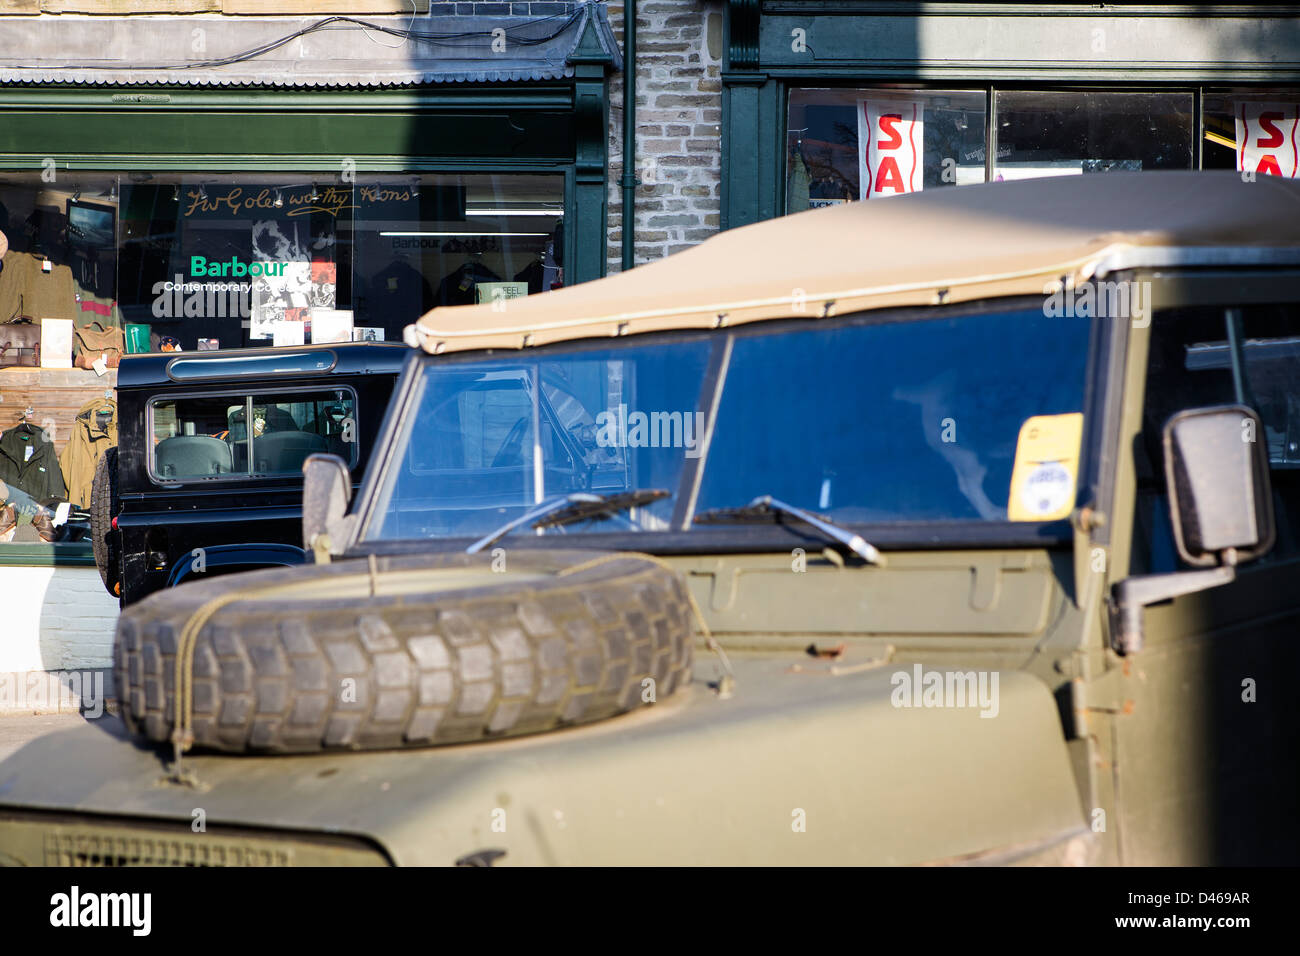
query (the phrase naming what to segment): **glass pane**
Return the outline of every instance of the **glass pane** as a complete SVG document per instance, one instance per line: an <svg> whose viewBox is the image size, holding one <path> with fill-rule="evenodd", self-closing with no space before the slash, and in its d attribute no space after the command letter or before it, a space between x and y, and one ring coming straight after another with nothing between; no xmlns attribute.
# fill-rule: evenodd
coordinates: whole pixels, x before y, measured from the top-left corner
<svg viewBox="0 0 1300 956"><path fill-rule="evenodd" d="M336 390L329 392L295 393L253 396L252 473L259 475L301 475L303 463L308 455L318 453L335 454L355 465L357 444L355 436L354 399L349 391ZM237 440L247 434L246 411L240 407L232 417L230 428L232 437ZM244 447L240 444L236 457L242 459Z"/></svg>
<svg viewBox="0 0 1300 956"><path fill-rule="evenodd" d="M1202 169L1227 169L1294 178L1300 175L1297 158L1300 154L1300 89L1207 90L1203 97L1203 120Z"/></svg>
<svg viewBox="0 0 1300 956"><path fill-rule="evenodd" d="M252 400L252 426L250 430L247 397L227 396L158 401L152 404L154 453L152 474L160 481L178 481L258 475L300 475L304 459L312 453L332 453L355 465L357 458L355 399L349 390L340 390L253 395Z"/></svg>
<svg viewBox="0 0 1300 956"><path fill-rule="evenodd" d="M997 91L996 96L996 157L992 177L995 181L1119 170L1192 169L1194 161L1194 124L1193 93Z"/></svg>
<svg viewBox="0 0 1300 956"><path fill-rule="evenodd" d="M252 356L246 355L223 358L188 359L173 359L167 368L168 377L175 381L190 381L198 379L228 380L233 377L267 377L290 374L305 374L325 372L333 368L337 360L336 354L331 350L307 352L280 352Z"/></svg>
<svg viewBox="0 0 1300 956"><path fill-rule="evenodd" d="M1048 317L1041 308L1019 312L962 315L924 321L826 324L795 330L737 332L695 512L741 506L768 494L848 523L941 520L1007 520L1017 449L1030 418L1082 413L1090 319ZM617 517L564 528L568 535L590 530L667 531L688 461L702 455L704 366L717 336L662 345L626 343L616 351L552 346L535 358L466 363L428 359L418 395L396 439L399 467L390 468L365 535L368 539L475 536L494 530L538 501L573 491L668 490L671 497ZM540 422L541 478L528 455L533 416ZM1050 466L1070 455L1039 460L1019 456L1023 465Z"/></svg>
<svg viewBox="0 0 1300 956"><path fill-rule="evenodd" d="M798 89L790 91L787 136L786 213L827 204L984 181L985 93L970 91L913 91L872 88L868 89Z"/></svg>
<svg viewBox="0 0 1300 956"><path fill-rule="evenodd" d="M563 176L555 175L357 174L353 182L341 182L335 172L268 174L165 174L124 176L121 186L120 304L128 322L147 326L154 337L172 336L183 351L376 339L400 342L404 328L433 306L485 302L540 292L563 284Z"/></svg>
<svg viewBox="0 0 1300 956"><path fill-rule="evenodd" d="M415 405L407 414L397 446L399 466L390 468L367 539L484 535L542 500L578 491L602 494L637 488L677 490L684 461L698 452L703 417L696 410L710 344L699 340L668 345L631 346L615 350L548 350L543 360L511 358L493 362L454 363L439 359L426 366ZM674 507L671 497L590 525L598 531L631 526L641 531L666 529ZM564 528L569 534L587 525Z"/></svg>
<svg viewBox="0 0 1300 956"><path fill-rule="evenodd" d="M1022 427L1030 417L1082 412L1089 324L1087 319L1047 318L1042 310L962 316L928 321L848 326L793 333L744 336L736 340L699 498L698 511L741 506L766 494L843 522L973 519L1006 520L1016 448ZM833 388L773 387L775 382L834 383Z"/></svg>
<svg viewBox="0 0 1300 956"><path fill-rule="evenodd" d="M167 482L231 477L240 474L247 474L246 430L231 428L237 416L242 420L246 401L237 395L176 400L165 400L152 403L153 451L152 474L156 479Z"/></svg>

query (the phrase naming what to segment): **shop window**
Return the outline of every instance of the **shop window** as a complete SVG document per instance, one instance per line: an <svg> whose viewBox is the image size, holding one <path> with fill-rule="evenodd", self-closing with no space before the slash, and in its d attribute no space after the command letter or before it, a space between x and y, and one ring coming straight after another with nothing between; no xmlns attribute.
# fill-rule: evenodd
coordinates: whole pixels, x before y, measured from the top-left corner
<svg viewBox="0 0 1300 956"><path fill-rule="evenodd" d="M1291 178L1300 177L1300 90L1206 90L1203 99L1203 119L1202 167L1206 169L1234 169L1249 175L1275 175Z"/></svg>
<svg viewBox="0 0 1300 956"><path fill-rule="evenodd" d="M990 178L994 181L1121 170L1194 169L1194 99L1192 93L1028 91L996 91L995 156Z"/></svg>
<svg viewBox="0 0 1300 956"><path fill-rule="evenodd" d="M162 483L217 479L301 475L302 464L310 453L332 453L356 464L355 397L346 389L326 392L295 392L272 394L209 396L174 400L163 399L150 403L153 444L151 476Z"/></svg>
<svg viewBox="0 0 1300 956"><path fill-rule="evenodd" d="M355 174L342 181L337 173L233 174L60 173L53 183L31 172L0 174L0 228L9 250L0 262L0 323L23 317L71 320L78 326L95 322L122 330L125 351L200 350L358 340L401 341L403 329L432 307L498 301L563 285L563 177L558 175ZM75 346L69 341L68 354L46 354L45 367L70 366Z"/></svg>
<svg viewBox="0 0 1300 956"><path fill-rule="evenodd" d="M841 202L985 181L985 93L968 91L913 91L873 88L869 89L797 89L790 92L787 134L786 212L793 212Z"/></svg>
<svg viewBox="0 0 1300 956"><path fill-rule="evenodd" d="M557 288L564 283L564 177L560 174L445 174L305 172L259 173L110 173L60 169L0 173L0 502L0 543L87 541L90 486L96 462L117 439L113 367L125 352L206 350L364 340L400 341L405 328L434 306L500 301ZM332 422L340 402L312 406L253 396L272 421L281 410L297 424L260 435L223 404L155 407L161 480L298 474L302 456L320 448L353 457ZM351 398L340 403L350 417Z"/></svg>
<svg viewBox="0 0 1300 956"><path fill-rule="evenodd" d="M1194 93L1190 92L1072 91L995 91L994 158L985 157L988 128L985 91L902 90L893 88L797 89L790 91L786 150L786 212L794 212L823 205L978 182L1123 170L1194 169L1196 161ZM1207 131L1231 129L1230 106L1214 106L1227 119L1214 122L1207 99ZM1231 166L1232 157L1207 150L1208 164ZM1293 105L1283 117L1295 118Z"/></svg>
<svg viewBox="0 0 1300 956"><path fill-rule="evenodd" d="M353 340L401 341L403 329L432 307L489 302L545 291L563 284L563 186L561 176L433 175L355 176L355 182L339 182L337 176L283 175L194 176L123 183L119 278L123 313L129 323L149 326L149 334L174 336L182 349L309 344Z"/></svg>

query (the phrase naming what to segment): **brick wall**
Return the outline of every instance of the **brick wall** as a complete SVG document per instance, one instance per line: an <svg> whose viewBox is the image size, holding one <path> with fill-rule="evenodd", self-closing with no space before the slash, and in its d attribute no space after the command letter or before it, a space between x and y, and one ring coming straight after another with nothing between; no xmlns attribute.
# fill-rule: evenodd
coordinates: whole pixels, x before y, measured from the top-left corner
<svg viewBox="0 0 1300 956"><path fill-rule="evenodd" d="M0 642L0 672L109 667L113 637L119 612L118 601L106 592L96 568L0 567L0 592L8 596Z"/></svg>
<svg viewBox="0 0 1300 956"><path fill-rule="evenodd" d="M95 568L0 567L0 593L9 596L0 633L0 714L76 712L82 704L80 689L73 681L86 681L89 694L91 674L99 674L94 689L112 697L110 666L113 638L119 611L117 600L106 593ZM64 692L51 692L49 683L40 677L47 672L59 672Z"/></svg>
<svg viewBox="0 0 1300 956"><path fill-rule="evenodd" d="M721 167L721 80L722 4L716 0L640 0L637 5L637 142L634 168L638 181L635 205L636 263L642 263L688 248L717 232L720 219ZM623 144L623 74L611 78L609 238L608 257L611 274L621 269ZM608 3L609 20L622 45L624 3L614 0Z"/></svg>

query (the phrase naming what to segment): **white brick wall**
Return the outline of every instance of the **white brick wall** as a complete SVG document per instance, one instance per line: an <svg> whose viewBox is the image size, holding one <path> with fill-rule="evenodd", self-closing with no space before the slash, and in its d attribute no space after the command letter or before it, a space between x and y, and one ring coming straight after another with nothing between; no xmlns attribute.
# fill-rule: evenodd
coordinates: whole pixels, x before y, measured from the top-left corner
<svg viewBox="0 0 1300 956"><path fill-rule="evenodd" d="M39 670L67 670L110 667L114 631L119 611L117 599L106 593L96 568L0 567L0 668L0 672Z"/></svg>
<svg viewBox="0 0 1300 956"><path fill-rule="evenodd" d="M101 714L106 696L112 697L111 650L119 610L117 600L106 592L95 568L0 567L0 681L0 714L77 713L84 705Z"/></svg>
<svg viewBox="0 0 1300 956"><path fill-rule="evenodd" d="M645 173L653 182L636 186L636 263L643 263L688 248L716 233L720 224L721 188L721 66L722 8L718 0L639 0L637 7L637 154L634 168L640 180ZM608 272L621 270L624 77L622 73L611 77L609 238ZM619 42L623 42L623 3L610 0L607 13Z"/></svg>

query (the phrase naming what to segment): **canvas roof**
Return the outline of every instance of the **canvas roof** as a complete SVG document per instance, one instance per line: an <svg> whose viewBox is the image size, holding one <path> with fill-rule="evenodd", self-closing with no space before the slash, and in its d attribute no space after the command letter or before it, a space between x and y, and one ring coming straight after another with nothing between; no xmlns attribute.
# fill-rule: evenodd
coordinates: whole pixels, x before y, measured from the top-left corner
<svg viewBox="0 0 1300 956"><path fill-rule="evenodd" d="M840 204L725 231L693 248L621 274L546 293L490 304L435 308L408 329L408 341L434 353L493 347L521 348L566 340L689 328L709 328L770 319L840 315L873 307L926 305L1012 295L1044 294L1051 283L1086 281L1114 256L1127 252L1130 265L1161 264L1156 252L1169 248L1278 248L1300 252L1300 182L1265 175L1247 183L1237 172L1116 172L931 189L903 196Z"/></svg>

